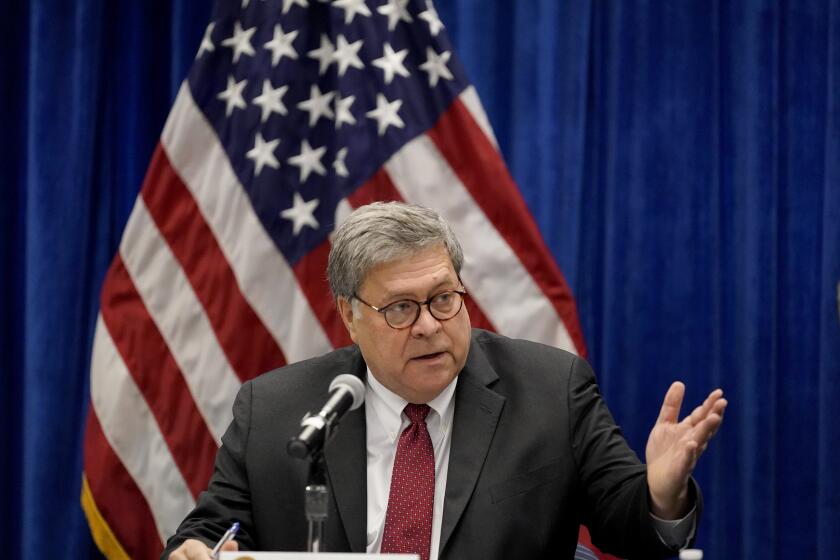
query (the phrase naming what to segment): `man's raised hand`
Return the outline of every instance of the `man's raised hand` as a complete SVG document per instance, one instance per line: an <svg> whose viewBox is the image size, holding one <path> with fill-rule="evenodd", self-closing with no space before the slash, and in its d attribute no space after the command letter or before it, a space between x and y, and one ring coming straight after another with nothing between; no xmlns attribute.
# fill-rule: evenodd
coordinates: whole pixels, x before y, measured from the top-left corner
<svg viewBox="0 0 840 560"><path fill-rule="evenodd" d="M650 434L646 448L647 475L653 515L665 519L677 519L688 513L690 506L688 499L688 481L697 461L720 426L727 403L720 388L712 391L702 404L694 409L690 415L679 422L679 414L685 392L685 386L680 382L673 382L666 394L657 421Z"/></svg>

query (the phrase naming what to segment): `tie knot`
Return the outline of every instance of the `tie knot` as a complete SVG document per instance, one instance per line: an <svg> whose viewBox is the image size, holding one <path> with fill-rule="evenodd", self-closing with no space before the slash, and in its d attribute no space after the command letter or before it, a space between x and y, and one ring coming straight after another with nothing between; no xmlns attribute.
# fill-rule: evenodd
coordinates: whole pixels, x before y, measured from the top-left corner
<svg viewBox="0 0 840 560"><path fill-rule="evenodd" d="M430 410L430 407L426 404L414 404L410 403L405 406L404 412L411 423L420 423L424 422L426 417Z"/></svg>

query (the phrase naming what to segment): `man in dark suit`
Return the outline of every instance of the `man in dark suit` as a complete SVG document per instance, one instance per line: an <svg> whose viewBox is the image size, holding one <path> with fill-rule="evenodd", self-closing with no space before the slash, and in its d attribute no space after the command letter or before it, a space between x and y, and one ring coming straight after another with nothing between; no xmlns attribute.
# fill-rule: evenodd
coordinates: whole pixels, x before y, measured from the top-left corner
<svg viewBox="0 0 840 560"><path fill-rule="evenodd" d="M209 548L235 519L242 524L235 546L261 550L305 550L307 532L302 506L308 463L288 457L284 444L299 431L301 416L322 402L335 375L349 372L365 380L365 406L347 414L325 453L327 475L332 493L324 541L329 551L415 552L424 560L440 558L573 558L579 523L587 524L597 546L622 557L662 557L671 555L692 540L700 511L700 494L690 476L696 461L721 423L726 403L718 389L681 422L677 420L685 388L677 382L669 389L646 448L647 466L642 465L626 444L600 396L592 371L584 360L561 350L471 329L459 274L464 257L450 228L433 210L397 203L379 204L358 208L336 232L327 272L338 309L355 345L272 372L243 385L234 405L234 419L223 439L211 485L168 543L164 558L209 558Z"/></svg>

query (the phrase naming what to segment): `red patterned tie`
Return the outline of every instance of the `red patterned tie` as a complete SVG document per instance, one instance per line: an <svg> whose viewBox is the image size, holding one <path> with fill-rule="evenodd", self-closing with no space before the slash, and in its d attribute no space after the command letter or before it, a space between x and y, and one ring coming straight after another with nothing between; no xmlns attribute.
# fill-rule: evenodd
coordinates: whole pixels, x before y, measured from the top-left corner
<svg viewBox="0 0 840 560"><path fill-rule="evenodd" d="M425 419L430 409L428 405L407 404L404 411L411 423L401 434L398 443L393 469L381 553L412 553L419 554L422 560L429 560L431 537L435 480L434 451L426 425Z"/></svg>

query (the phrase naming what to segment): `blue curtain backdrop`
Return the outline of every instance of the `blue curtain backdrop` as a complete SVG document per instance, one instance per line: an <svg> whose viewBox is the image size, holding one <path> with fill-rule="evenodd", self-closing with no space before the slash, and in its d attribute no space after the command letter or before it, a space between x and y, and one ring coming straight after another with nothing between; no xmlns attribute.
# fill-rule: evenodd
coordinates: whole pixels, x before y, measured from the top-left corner
<svg viewBox="0 0 840 560"><path fill-rule="evenodd" d="M724 386L731 403L723 428L696 470L708 504L697 543L712 558L833 558L840 547L840 425L836 417L840 382L840 0L632 2L441 0L436 4L490 116L506 160L576 296L590 356L612 410L640 455L667 385L674 377L685 380L692 403L714 386ZM114 253L170 104L198 46L210 12L209 2L130 1L9 2L0 24L0 97L4 116L0 147L0 373L0 527L5 528L4 553L11 557L97 558L79 506L82 436L88 397L89 356L101 279Z"/></svg>

